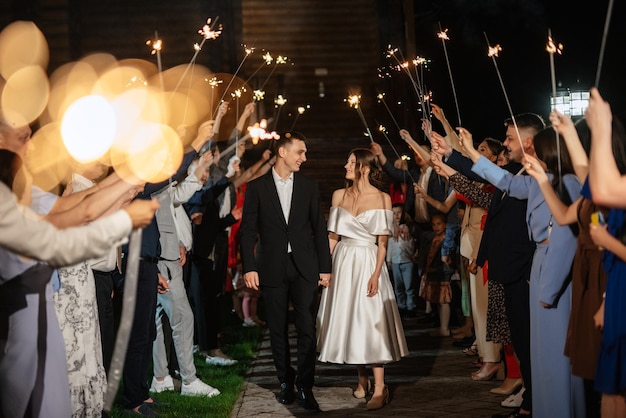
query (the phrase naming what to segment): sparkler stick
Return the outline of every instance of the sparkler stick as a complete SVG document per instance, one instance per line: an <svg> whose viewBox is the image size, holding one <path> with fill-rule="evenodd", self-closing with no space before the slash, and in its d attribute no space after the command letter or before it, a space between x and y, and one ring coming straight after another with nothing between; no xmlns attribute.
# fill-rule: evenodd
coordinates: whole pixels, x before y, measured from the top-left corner
<svg viewBox="0 0 626 418"><path fill-rule="evenodd" d="M157 59L157 64L158 70L161 89L162 91L164 88L164 84L162 70L161 54L162 44L162 40L158 38L158 33L155 29L154 36L155 36L154 40L150 40L146 41L146 45L152 46L151 55L156 55Z"/></svg>
<svg viewBox="0 0 626 418"><path fill-rule="evenodd" d="M515 117L512 111L511 105L499 70L495 57L497 57L499 52L503 49L501 47L498 43L496 46L492 47L489 42L486 32L484 34L488 47L488 56L491 57L498 76L503 93L508 107L509 112L515 128L521 148L522 154L525 156L524 146L523 145Z"/></svg>
<svg viewBox="0 0 626 418"><path fill-rule="evenodd" d="M221 33L221 25L218 26L216 31L216 27L219 16L214 19L216 20L211 23L211 18L207 19L207 24L202 27L198 32L203 35L203 39L200 44L194 44L194 48L195 52L173 91L176 92L183 80L188 71L193 65L206 40L211 39L216 39Z"/></svg>
<svg viewBox="0 0 626 418"><path fill-rule="evenodd" d="M349 106L357 110L357 112L366 130L370 140L370 142L374 142L373 137L360 107L360 101L361 95L352 95L343 101L348 102Z"/></svg>
<svg viewBox="0 0 626 418"><path fill-rule="evenodd" d="M397 157L397 158L402 159L402 158L396 149L388 136L386 132L386 128L383 125L379 124L379 130L383 135L394 152ZM412 183L416 183L415 179L413 177L410 172L410 171L406 170L406 171L411 179Z"/></svg>
<svg viewBox="0 0 626 418"><path fill-rule="evenodd" d="M104 411L110 411L116 395L123 370L129 338L133 323L136 300L139 260L142 237L142 229L134 229L131 234L130 239L129 250L124 283L123 302L123 308L110 369L108 376L107 390L105 396Z"/></svg>
<svg viewBox="0 0 626 418"><path fill-rule="evenodd" d="M306 108L302 106L300 106L299 108L298 106L297 112L298 112L289 130L292 131L294 131L293 130L300 115L301 115L305 112Z"/></svg>
<svg viewBox="0 0 626 418"><path fill-rule="evenodd" d="M556 100L556 78L555 73L554 54L556 53L560 54L563 48L563 44L556 44L553 39L551 34L551 30L548 28L548 41L546 47L547 52L549 53L550 63L551 77L552 93L552 97ZM560 147L559 134L556 130L556 139L557 161L558 166L559 186L560 191L562 194L562 173L561 162Z"/></svg>
<svg viewBox="0 0 626 418"><path fill-rule="evenodd" d="M278 122L282 108L287 101L287 99L283 97L283 96L279 94L275 100L274 99L275 107L277 109L274 127L275 131L277 129Z"/></svg>
<svg viewBox="0 0 626 418"><path fill-rule="evenodd" d="M377 96L377 97L384 105L387 111L395 125L399 132L400 128L401 129L398 123L390 109L387 104L384 98L385 93L379 93Z"/></svg>
<svg viewBox="0 0 626 418"><path fill-rule="evenodd" d="M245 82L247 85L253 77L257 74L260 69L267 65L270 65L273 61L274 59L268 51L267 53L262 56L263 60L263 62L248 78Z"/></svg>
<svg viewBox="0 0 626 418"><path fill-rule="evenodd" d="M243 58L225 89L219 101L219 103L221 103L233 82L243 65L249 55L253 53L254 49L253 47L246 47L244 44L244 50L245 54ZM215 115L212 117L215 118Z"/></svg>
<svg viewBox="0 0 626 418"><path fill-rule="evenodd" d="M270 72L265 80L259 88L260 90L264 90L263 89L269 80L271 76L277 67L277 66L281 64L285 64L287 61L287 57L285 56L280 56L280 55L276 58L274 66Z"/></svg>
<svg viewBox="0 0 626 418"><path fill-rule="evenodd" d="M603 32L603 36L600 49L599 58L596 75L595 82L595 87L599 89L599 84L602 65L607 36L612 12L613 5L614 1L613 0L609 0L609 3L605 20L605 24Z"/></svg>
<svg viewBox="0 0 626 418"><path fill-rule="evenodd" d="M446 45L446 40L450 40L447 34L448 28L443 31L441 29L441 25L439 24L440 31L437 35L441 40L445 56L452 88L455 103L457 114L458 122L458 126L462 126L459 108L455 87L448 55Z"/></svg>

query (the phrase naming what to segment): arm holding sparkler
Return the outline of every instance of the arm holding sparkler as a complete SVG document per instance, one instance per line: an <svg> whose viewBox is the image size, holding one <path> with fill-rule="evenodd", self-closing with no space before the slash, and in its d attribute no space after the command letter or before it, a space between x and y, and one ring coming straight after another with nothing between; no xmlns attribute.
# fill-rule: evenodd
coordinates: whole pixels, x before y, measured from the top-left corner
<svg viewBox="0 0 626 418"><path fill-rule="evenodd" d="M446 138L454 149L460 150L460 144L458 136L454 129L445 116L443 109L437 105L431 102L430 104L432 113L435 117L442 125L446 134Z"/></svg>
<svg viewBox="0 0 626 418"><path fill-rule="evenodd" d="M526 154L523 161L528 174L536 180L552 215L559 225L565 225L572 224L577 222L577 211L578 205L582 197L580 197L570 205L565 205L555 192L554 188L542 166L536 158Z"/></svg>
<svg viewBox="0 0 626 418"><path fill-rule="evenodd" d="M234 186L237 187L241 186L242 184L260 176L266 173L271 168L271 164L267 164L270 160L271 155L271 151L268 149L266 149L259 160L247 169L239 176L233 181Z"/></svg>
<svg viewBox="0 0 626 418"><path fill-rule="evenodd" d="M590 168L589 179L593 200L596 204L611 207L626 208L626 201L623 196L626 189L626 176L622 176L615 160L612 148L612 144L618 137L623 135L623 128L619 131L612 129L622 124L617 125L617 121L613 121L612 112L609 103L604 100L596 88L592 88L590 93L589 106L585 112L587 123L590 129L592 138L590 158ZM620 138L622 142L625 138Z"/></svg>
<svg viewBox="0 0 626 418"><path fill-rule="evenodd" d="M577 127L585 130L586 122L575 124L570 117L554 110L550 113L549 117L553 127L563 139L567 147L569 154L575 173L581 184L585 182L589 172L589 158L582 144Z"/></svg>
<svg viewBox="0 0 626 418"><path fill-rule="evenodd" d="M425 161L429 161L430 157L429 153L415 141L407 130L401 129L399 132L400 136L409 146L413 151L421 156Z"/></svg>
<svg viewBox="0 0 626 418"><path fill-rule="evenodd" d="M377 156L382 167L385 172L395 181L409 184L413 182L414 176L410 174L409 170L405 170L394 167L393 163L383 154L382 148L379 144L375 142L371 142L370 147L373 153Z"/></svg>
<svg viewBox="0 0 626 418"><path fill-rule="evenodd" d="M435 199L426 193L426 192L422 187L417 184L414 184L414 189L416 196L421 198L425 200L429 204L434 207L439 211L447 214L456 203L457 202L456 193L452 192L449 193L445 201L442 202Z"/></svg>

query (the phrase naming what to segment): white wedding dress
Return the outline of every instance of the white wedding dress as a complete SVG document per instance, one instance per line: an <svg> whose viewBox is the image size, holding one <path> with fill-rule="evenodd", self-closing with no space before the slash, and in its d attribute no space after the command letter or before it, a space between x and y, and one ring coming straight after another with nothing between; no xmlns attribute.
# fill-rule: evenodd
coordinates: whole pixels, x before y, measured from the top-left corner
<svg viewBox="0 0 626 418"><path fill-rule="evenodd" d="M386 264L384 264L379 279L378 293L372 297L367 297L367 285L376 265L377 246L376 241L377 235L392 235L392 211L381 209L371 209L354 216L342 207L331 207L328 222L328 230L339 235L340 239L333 251L333 263L331 285L323 290L317 318L317 347L319 354L318 361L342 364L383 364L399 360L409 354L398 308Z"/></svg>

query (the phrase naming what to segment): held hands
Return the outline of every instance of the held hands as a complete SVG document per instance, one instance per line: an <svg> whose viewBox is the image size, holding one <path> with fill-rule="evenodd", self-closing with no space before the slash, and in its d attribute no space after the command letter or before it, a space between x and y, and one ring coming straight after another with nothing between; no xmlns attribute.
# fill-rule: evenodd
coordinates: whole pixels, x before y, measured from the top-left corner
<svg viewBox="0 0 626 418"><path fill-rule="evenodd" d="M256 106L255 102L251 102L246 105L242 113L242 117L246 118L250 116L254 111Z"/></svg>
<svg viewBox="0 0 626 418"><path fill-rule="evenodd" d="M259 280L258 273L255 271L251 271L244 274L244 281L247 288L250 288L255 290L259 290Z"/></svg>
<svg viewBox="0 0 626 418"><path fill-rule="evenodd" d="M327 273L320 273L320 280L318 281L318 285L327 288L330 286L331 274Z"/></svg>

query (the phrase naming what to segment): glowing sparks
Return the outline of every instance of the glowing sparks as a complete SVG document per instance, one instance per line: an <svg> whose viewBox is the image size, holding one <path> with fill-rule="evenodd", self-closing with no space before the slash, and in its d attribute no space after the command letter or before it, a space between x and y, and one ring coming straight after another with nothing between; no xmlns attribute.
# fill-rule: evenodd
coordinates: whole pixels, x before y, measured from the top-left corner
<svg viewBox="0 0 626 418"><path fill-rule="evenodd" d="M219 83L220 84L223 83L223 80L220 80L216 78L218 77L213 77L209 79L205 77L205 81L213 88L217 87Z"/></svg>
<svg viewBox="0 0 626 418"><path fill-rule="evenodd" d="M196 43L194 43L193 47L195 51L199 51L197 52L201 51L201 47L200 44Z"/></svg>
<svg viewBox="0 0 626 418"><path fill-rule="evenodd" d="M233 92L231 94L232 97L238 99L240 99L241 98L243 93L247 91L246 90L245 87L240 87L242 88L237 89Z"/></svg>
<svg viewBox="0 0 626 418"><path fill-rule="evenodd" d="M146 45L151 46L152 48L151 55L154 55L161 51L162 47L162 40L160 39L156 39L154 40L150 40L146 41Z"/></svg>
<svg viewBox="0 0 626 418"><path fill-rule="evenodd" d="M287 99L283 97L283 96L279 94L275 100L274 99L275 107L279 107L285 105L283 104L287 103Z"/></svg>
<svg viewBox="0 0 626 418"><path fill-rule="evenodd" d="M442 40L450 40L447 33L448 31L448 29L446 29L437 33L438 38Z"/></svg>
<svg viewBox="0 0 626 418"><path fill-rule="evenodd" d="M386 57L388 58L395 57L395 55L398 51L398 48L392 48L390 44L387 49L387 52Z"/></svg>
<svg viewBox="0 0 626 418"><path fill-rule="evenodd" d="M262 119L260 123L258 122L252 126L248 128L249 135L252 139L253 144L257 144L259 140L276 140L280 139L280 135L279 135L274 131L267 132L267 119Z"/></svg>
<svg viewBox="0 0 626 418"><path fill-rule="evenodd" d="M343 101L348 103L350 107L357 109L359 108L361 96L359 95L351 95Z"/></svg>
<svg viewBox="0 0 626 418"><path fill-rule="evenodd" d="M285 56L281 56L279 55L276 59L276 64L285 64L287 61L287 57Z"/></svg>
<svg viewBox="0 0 626 418"><path fill-rule="evenodd" d="M213 40L217 38L221 34L222 30L222 25L216 25L217 19L212 24L212 19L208 18L206 24L197 32L204 37L205 40Z"/></svg>
<svg viewBox="0 0 626 418"><path fill-rule="evenodd" d="M423 57L418 56L412 61L415 66L418 66L428 64L429 60Z"/></svg>
<svg viewBox="0 0 626 418"><path fill-rule="evenodd" d="M304 113L306 109L305 107L301 106L297 108L297 110L300 115Z"/></svg>
<svg viewBox="0 0 626 418"><path fill-rule="evenodd" d="M253 95L255 101L261 101L263 100L265 95L265 91L258 89L256 90L254 90Z"/></svg>
<svg viewBox="0 0 626 418"><path fill-rule="evenodd" d="M381 124L380 126L379 124L378 130L381 132L386 133L388 132L386 127Z"/></svg>
<svg viewBox="0 0 626 418"><path fill-rule="evenodd" d="M560 44L556 44L551 36L548 36L548 41L546 47L546 51L552 54L556 53L560 55L562 52L563 48L563 44L559 43Z"/></svg>
<svg viewBox="0 0 626 418"><path fill-rule="evenodd" d="M262 56L263 59L266 65L270 65L273 61L273 58L269 52L268 52Z"/></svg>
<svg viewBox="0 0 626 418"><path fill-rule="evenodd" d="M500 56L497 54L502 51L502 47L498 44L494 46L488 46L488 56L491 57L496 57Z"/></svg>
<svg viewBox="0 0 626 418"><path fill-rule="evenodd" d="M248 56L254 52L255 48L253 47L247 47L245 44L244 47L244 51L246 56Z"/></svg>

